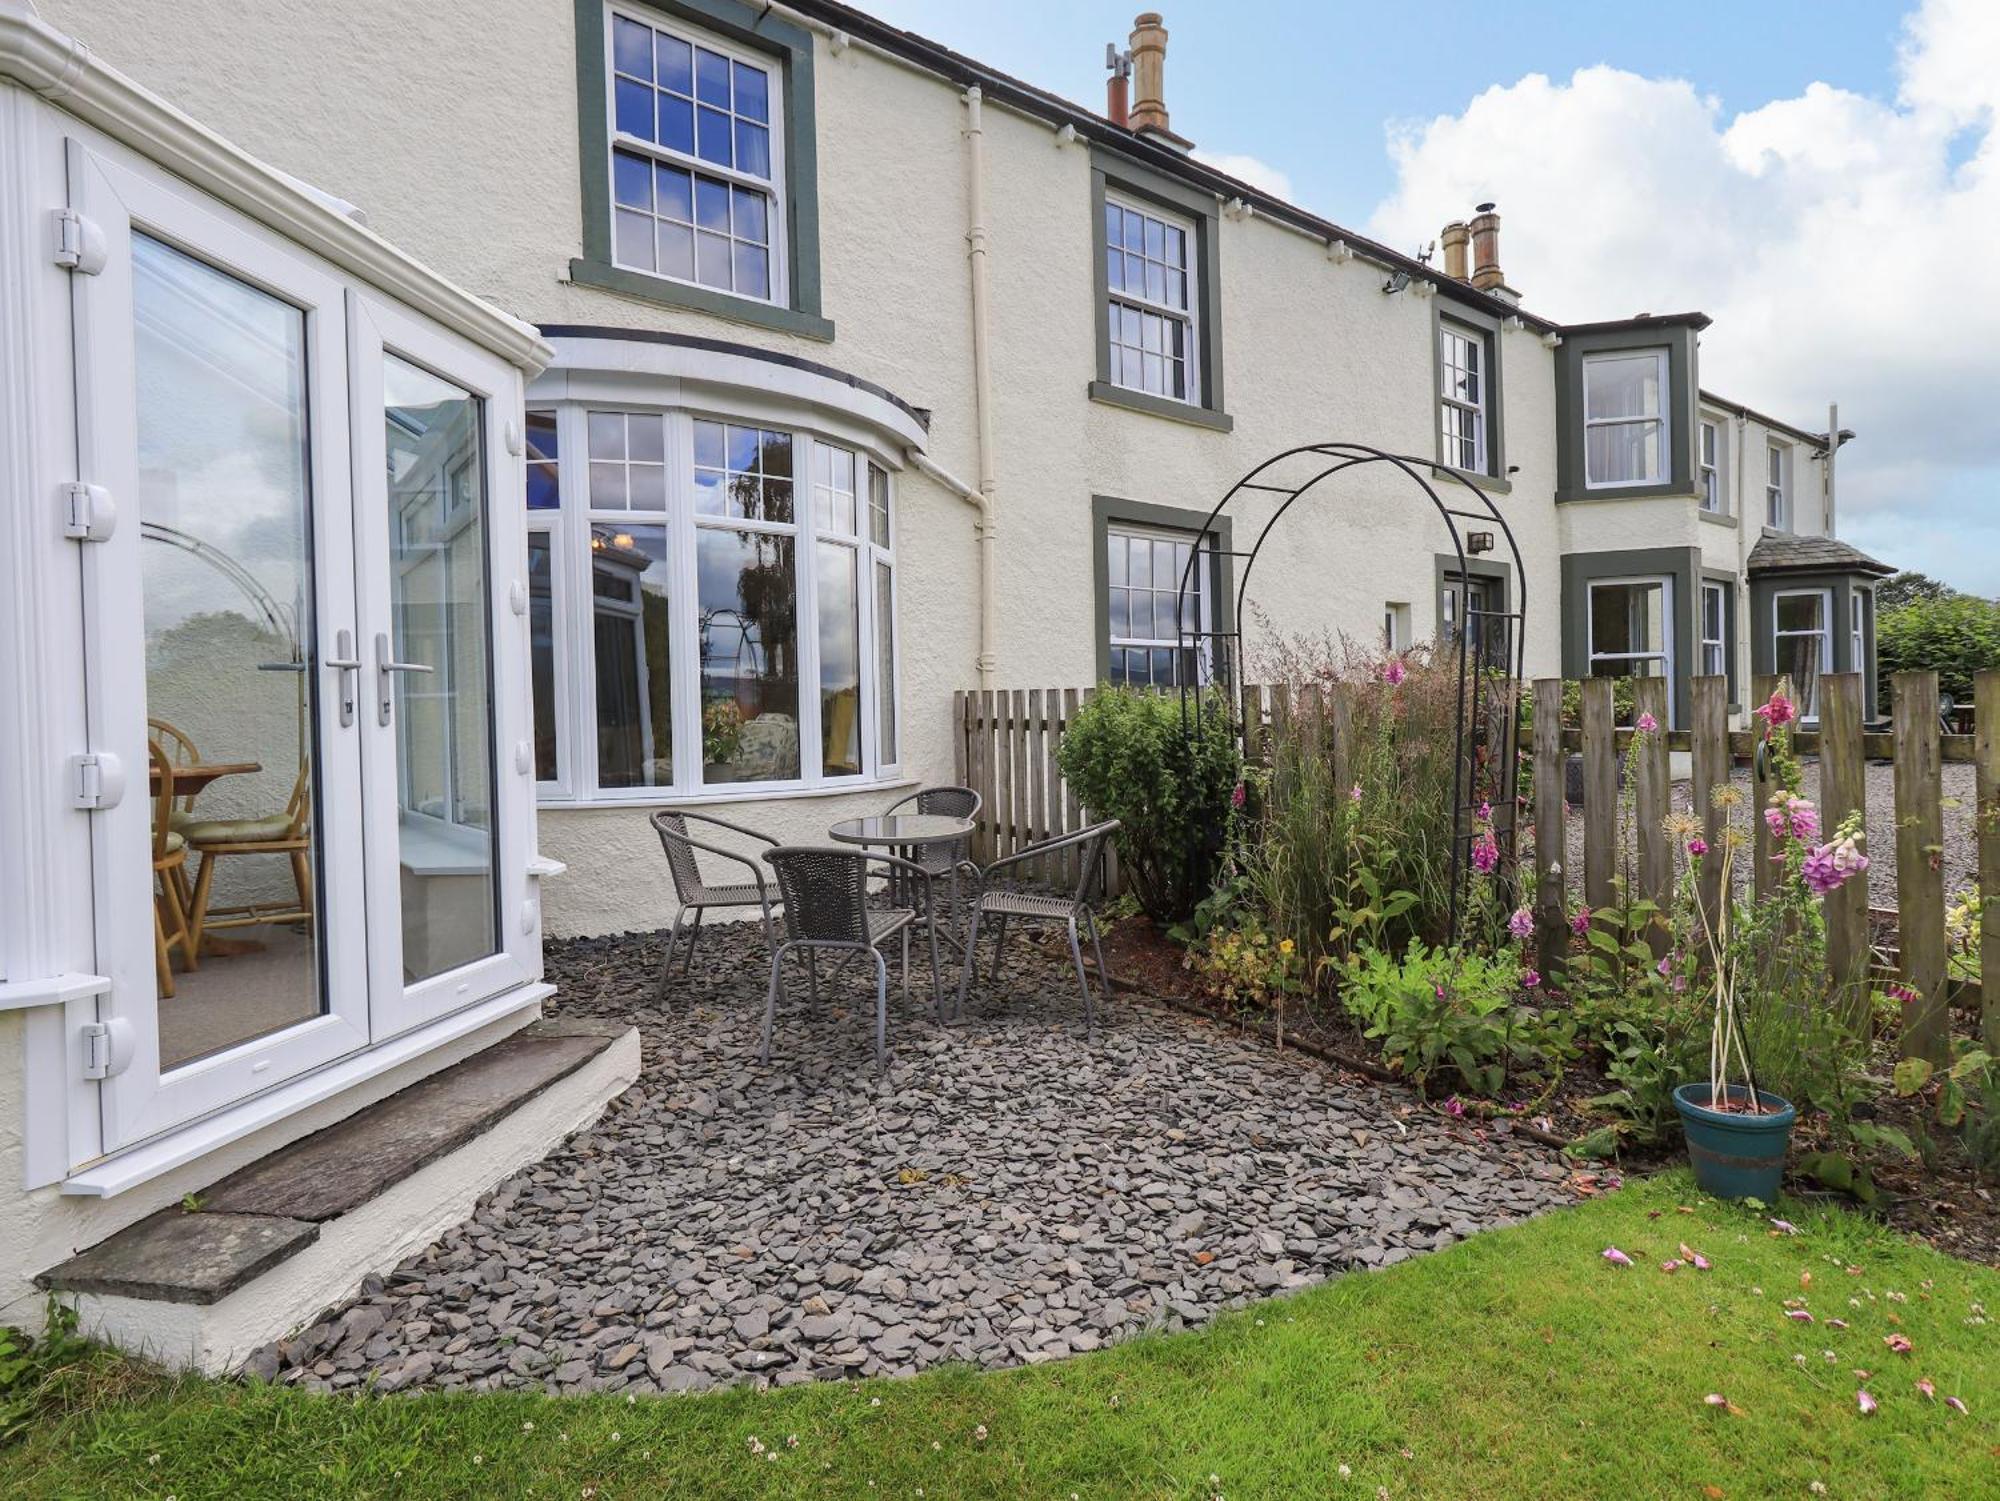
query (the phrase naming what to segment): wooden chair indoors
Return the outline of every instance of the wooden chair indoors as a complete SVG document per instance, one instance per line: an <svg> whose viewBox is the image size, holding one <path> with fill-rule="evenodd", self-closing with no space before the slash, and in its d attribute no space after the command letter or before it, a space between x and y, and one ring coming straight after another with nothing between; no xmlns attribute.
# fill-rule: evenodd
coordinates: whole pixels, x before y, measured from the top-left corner
<svg viewBox="0 0 2000 1501"><path fill-rule="evenodd" d="M197 765L202 761L199 750L188 735L170 722L158 717L149 717L148 724L150 742L161 749L175 768ZM191 817L198 788L184 788L177 793L176 804L171 810L174 827Z"/></svg>
<svg viewBox="0 0 2000 1501"><path fill-rule="evenodd" d="M262 817L186 821L178 827L189 848L201 856L193 893L192 942L196 951L209 930L311 921L314 915L310 861L310 761L302 762L284 813ZM289 856L296 893L295 904L249 903L223 908L212 907L212 887L217 864L224 857L281 854Z"/></svg>
<svg viewBox="0 0 2000 1501"><path fill-rule="evenodd" d="M199 967L185 895L185 870L188 846L184 836L169 826L174 803L174 768L172 760L157 742L150 746L150 760L158 783L153 800L153 831L150 862L157 889L154 893L157 983L162 997L171 998L176 994L171 969L171 952L178 946L188 970Z"/></svg>

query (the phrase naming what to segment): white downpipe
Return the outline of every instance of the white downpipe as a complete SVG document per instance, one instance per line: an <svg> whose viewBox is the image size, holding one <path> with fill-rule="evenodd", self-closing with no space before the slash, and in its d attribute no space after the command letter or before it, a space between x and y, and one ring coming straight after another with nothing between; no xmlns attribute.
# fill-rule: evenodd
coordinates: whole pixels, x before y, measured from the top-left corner
<svg viewBox="0 0 2000 1501"><path fill-rule="evenodd" d="M996 670L995 579L994 557L996 480L993 431L987 284L988 234L985 213L985 163L982 92L976 85L966 90L968 159L968 253L978 473L976 531L979 573L979 646L977 665L981 688L990 688Z"/></svg>

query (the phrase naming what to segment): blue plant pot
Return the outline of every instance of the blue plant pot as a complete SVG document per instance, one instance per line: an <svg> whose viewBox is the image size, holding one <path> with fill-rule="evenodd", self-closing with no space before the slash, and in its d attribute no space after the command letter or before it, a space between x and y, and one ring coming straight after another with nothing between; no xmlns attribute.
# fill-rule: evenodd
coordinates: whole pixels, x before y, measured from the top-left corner
<svg viewBox="0 0 2000 1501"><path fill-rule="evenodd" d="M1769 1114L1753 1114L1717 1111L1700 1102L1712 1097L1712 1086L1704 1080L1676 1087L1673 1097L1683 1122L1696 1183L1706 1192L1721 1199L1755 1198L1768 1205L1778 1199L1789 1141L1796 1118L1795 1108L1782 1098L1760 1090L1757 1098ZM1749 1090L1738 1084L1726 1091L1731 1102L1748 1101Z"/></svg>

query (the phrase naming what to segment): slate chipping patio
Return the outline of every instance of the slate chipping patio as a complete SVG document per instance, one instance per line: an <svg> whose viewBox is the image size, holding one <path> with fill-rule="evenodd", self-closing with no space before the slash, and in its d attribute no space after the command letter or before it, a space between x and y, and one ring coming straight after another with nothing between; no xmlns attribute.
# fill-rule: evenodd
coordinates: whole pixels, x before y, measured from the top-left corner
<svg viewBox="0 0 2000 1501"><path fill-rule="evenodd" d="M654 1000L661 934L551 943L552 1014L632 1021L642 1029L643 1073L594 1126L484 1197L473 1218L298 1334L253 1355L251 1373L317 1390L534 1388L649 1393L904 1373L951 1361L1002 1367L1081 1353L1143 1330L1198 1325L1222 1309L1356 1269L1382 1266L1566 1202L1567 1171L1553 1150L1413 1109L1415 1098L1125 995L1100 1008L1098 1046L1086 1045L1066 951L1015 940L1002 981L976 990L961 1024L941 1031L922 1014L922 962L908 1003L891 993L889 1074L871 1063L872 1001L855 966L809 1012L802 975L780 1013L771 1067L755 1063L767 962L755 931L742 925L705 933L691 978Z"/></svg>

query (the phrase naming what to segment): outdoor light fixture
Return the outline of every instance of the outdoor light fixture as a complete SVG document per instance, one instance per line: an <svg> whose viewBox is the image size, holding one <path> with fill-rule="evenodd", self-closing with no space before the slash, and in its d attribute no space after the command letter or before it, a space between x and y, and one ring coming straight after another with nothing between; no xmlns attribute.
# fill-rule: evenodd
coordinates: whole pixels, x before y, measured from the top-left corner
<svg viewBox="0 0 2000 1501"><path fill-rule="evenodd" d="M1386 294L1394 294L1405 290L1409 285L1412 279L1410 274L1407 270L1397 269L1384 281L1382 289Z"/></svg>
<svg viewBox="0 0 2000 1501"><path fill-rule="evenodd" d="M1471 554L1483 554L1493 551L1495 544L1494 534L1489 531L1474 531L1467 534L1465 543L1467 552Z"/></svg>

